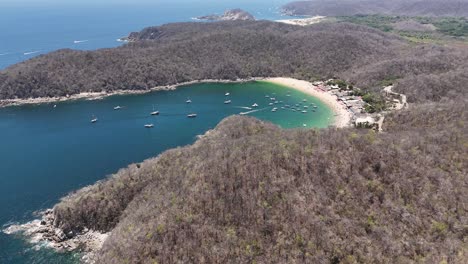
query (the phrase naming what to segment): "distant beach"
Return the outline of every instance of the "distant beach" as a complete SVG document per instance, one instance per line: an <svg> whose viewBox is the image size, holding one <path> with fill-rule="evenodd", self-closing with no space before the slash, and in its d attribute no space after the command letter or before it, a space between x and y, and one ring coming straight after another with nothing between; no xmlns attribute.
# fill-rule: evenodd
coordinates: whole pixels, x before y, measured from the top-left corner
<svg viewBox="0 0 468 264"><path fill-rule="evenodd" d="M109 96L118 95L143 94L156 91L173 90L179 87L202 83L239 83L257 81L264 81L289 87L310 95L317 98L327 104L332 109L335 114L335 119L333 124L337 127L347 127L350 123L351 115L337 100L335 96L325 91L320 90L310 82L284 77L267 78L259 77L253 77L255 78L250 78L234 80L224 80L210 79L198 80L169 85L160 86L154 87L148 90L121 90L109 92L83 93L60 97L19 99L14 99L0 100L0 107L15 106L31 104L36 104L53 103L74 100L78 100L82 99L87 100L98 100Z"/></svg>
<svg viewBox="0 0 468 264"><path fill-rule="evenodd" d="M323 21L323 20L327 18L324 16L313 16L315 17L303 18L296 18L292 19L276 20L276 22L277 22L294 25L302 26L306 26L319 23Z"/></svg>

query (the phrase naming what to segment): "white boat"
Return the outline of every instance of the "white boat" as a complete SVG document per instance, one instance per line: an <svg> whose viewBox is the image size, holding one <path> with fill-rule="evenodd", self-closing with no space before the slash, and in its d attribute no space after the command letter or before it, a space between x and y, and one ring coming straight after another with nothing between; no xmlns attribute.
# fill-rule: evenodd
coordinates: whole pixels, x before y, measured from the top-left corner
<svg viewBox="0 0 468 264"><path fill-rule="evenodd" d="M98 120L98 118L97 118L93 115L92 119L93 118L91 121L91 123L96 123Z"/></svg>
<svg viewBox="0 0 468 264"><path fill-rule="evenodd" d="M303 123L303 127L306 127L308 125L304 124Z"/></svg>
<svg viewBox="0 0 468 264"><path fill-rule="evenodd" d="M245 112L241 112L240 115L247 115L249 113Z"/></svg>
<svg viewBox="0 0 468 264"><path fill-rule="evenodd" d="M251 106L254 107L258 107L258 105L259 104L255 103Z"/></svg>
<svg viewBox="0 0 468 264"><path fill-rule="evenodd" d="M303 108L307 109L309 107L307 106L303 106Z"/></svg>
<svg viewBox="0 0 468 264"><path fill-rule="evenodd" d="M276 101L276 98L271 97L270 100L272 101Z"/></svg>
<svg viewBox="0 0 468 264"><path fill-rule="evenodd" d="M154 104L153 107L153 112L150 113L150 115L155 116L155 115L159 115L159 111L156 111L154 107Z"/></svg>
<svg viewBox="0 0 468 264"><path fill-rule="evenodd" d="M123 107L119 106L117 106L112 109L116 110L119 110Z"/></svg>
<svg viewBox="0 0 468 264"><path fill-rule="evenodd" d="M56 108L57 106L58 105L54 105L53 108Z"/></svg>
<svg viewBox="0 0 468 264"><path fill-rule="evenodd" d="M197 116L197 114L193 113L192 114L188 114L187 117L190 118L196 118Z"/></svg>
<svg viewBox="0 0 468 264"><path fill-rule="evenodd" d="M280 101L275 101L274 104L278 104L279 102Z"/></svg>
<svg viewBox="0 0 468 264"><path fill-rule="evenodd" d="M192 100L191 99L187 99L186 102L187 104L192 103Z"/></svg>
<svg viewBox="0 0 468 264"><path fill-rule="evenodd" d="M147 128L152 128L155 126L152 124L145 124L144 127Z"/></svg>
<svg viewBox="0 0 468 264"><path fill-rule="evenodd" d="M269 98L270 96L269 95L265 95L265 98Z"/></svg>
<svg viewBox="0 0 468 264"><path fill-rule="evenodd" d="M307 99L303 99L303 102L307 102Z"/></svg>
<svg viewBox="0 0 468 264"><path fill-rule="evenodd" d="M274 105L274 103L269 103L269 107L270 106Z"/></svg>
<svg viewBox="0 0 468 264"><path fill-rule="evenodd" d="M288 94L285 96L289 97L292 95Z"/></svg>
<svg viewBox="0 0 468 264"><path fill-rule="evenodd" d="M275 112L279 109L275 107L276 108L274 108L270 111Z"/></svg>
<svg viewBox="0 0 468 264"><path fill-rule="evenodd" d="M231 104L231 100L226 100L228 101L224 101L224 104Z"/></svg>
<svg viewBox="0 0 468 264"><path fill-rule="evenodd" d="M303 110L302 113L307 113L307 111L305 110Z"/></svg>
<svg viewBox="0 0 468 264"><path fill-rule="evenodd" d="M227 92L226 91L225 96L229 96L230 94L231 93Z"/></svg>

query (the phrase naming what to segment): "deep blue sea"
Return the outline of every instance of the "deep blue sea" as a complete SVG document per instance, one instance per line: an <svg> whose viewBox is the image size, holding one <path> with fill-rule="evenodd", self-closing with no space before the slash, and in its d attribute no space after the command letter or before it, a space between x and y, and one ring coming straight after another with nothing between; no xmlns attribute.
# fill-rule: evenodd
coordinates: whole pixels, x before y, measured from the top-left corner
<svg viewBox="0 0 468 264"><path fill-rule="evenodd" d="M332 112L319 101L296 91L274 85L256 82L247 84L205 84L182 88L175 91L150 93L145 95L115 96L97 101L76 101L57 104L57 109L47 104L5 108L0 110L0 229L15 223L22 223L35 219L34 212L51 207L63 196L72 191L100 180L133 162L140 162L167 149L192 143L197 136L212 128L226 116L248 111L240 107L247 107L256 102L261 106L250 115L273 122L284 127L326 127L332 118ZM181 21L192 21L192 17L214 13L220 13L229 8L242 8L252 13L259 19L281 19L278 8L288 0L227 1L211 0L204 1L184 0L137 0L128 5L126 0L79 1L37 0L0 0L0 69L44 53L64 48L91 50L122 45L117 39L148 26ZM37 249L20 236L8 236L0 232L0 263L77 263L80 257L76 254L59 254L43 248ZM304 98L318 106L317 111L304 114L280 108L283 104L301 103ZM278 112L272 112L265 94L274 95L283 101ZM225 91L231 91L232 105L223 105ZM160 116L150 117L153 106L162 112ZM195 119L185 118L188 112L196 112L200 115ZM142 126L148 123L154 123L154 129L146 129ZM94 124L89 123L93 115L100 120ZM115 105L124 106L119 112L112 109ZM184 101L189 97L194 101L189 106ZM291 96L286 97L287 90Z"/></svg>
<svg viewBox="0 0 468 264"><path fill-rule="evenodd" d="M124 1L98 0L94 1L86 0L82 3L77 0L0 0L0 69L35 56L59 49L66 48L88 50L109 47L114 47L122 44L117 39L128 35L129 32L138 31L148 26L159 25L172 22L193 21L192 17L216 13L222 14L224 10L238 7L250 12L258 19L277 19L282 18L278 11L279 7L289 1L285 0L163 0L130 0Z"/></svg>

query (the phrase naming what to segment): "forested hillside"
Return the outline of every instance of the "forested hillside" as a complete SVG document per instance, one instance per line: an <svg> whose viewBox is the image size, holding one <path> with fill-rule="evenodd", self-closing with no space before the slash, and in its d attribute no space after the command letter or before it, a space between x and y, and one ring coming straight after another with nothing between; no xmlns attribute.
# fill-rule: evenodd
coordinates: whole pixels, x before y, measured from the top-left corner
<svg viewBox="0 0 468 264"><path fill-rule="evenodd" d="M202 79L232 79L263 76L286 76L309 80L338 77L364 88L379 90L385 85L395 84L395 89L409 96L411 108L386 116L382 134L359 129L283 130L271 124L244 117L230 117L193 145L170 150L157 157L121 170L107 179L65 197L54 209L55 225L67 232L88 229L112 232L97 256L100 263L465 263L468 259L468 169L467 86L468 51L463 47L414 44L378 30L347 23L324 24L302 27L263 21L250 22L180 23L148 28L129 36L130 43L122 47L95 51L62 50L15 65L0 73L0 98L55 96L90 91L108 91L132 89L145 90L155 86Z"/></svg>
<svg viewBox="0 0 468 264"><path fill-rule="evenodd" d="M225 120L213 131L193 145L168 151L158 157L122 170L111 178L68 197L55 207L56 224L66 230L79 230L84 227L113 232L98 255L98 263L360 263L465 263L468 258L467 243L468 227L467 142L467 103L453 102L449 104L426 104L409 111L397 112L388 119L386 133L380 134L367 130L342 129L314 130L283 130L270 124L246 117L232 117Z"/></svg>
<svg viewBox="0 0 468 264"><path fill-rule="evenodd" d="M311 15L334 16L347 16L363 14L383 14L390 15L423 16L452 17L468 17L468 0L390 0L392 1L384 0L309 0L307 1L295 1L288 4L283 7L283 11L290 15Z"/></svg>
<svg viewBox="0 0 468 264"><path fill-rule="evenodd" d="M363 26L344 23L327 23L303 27L265 21L249 22L232 22L204 23L180 23L148 28L129 35L131 42L123 47L93 51L61 50L20 63L0 72L0 99L61 96L93 91L146 90L158 86L203 79L233 79L253 77L272 77L282 76L310 80L340 77L364 88L381 87L382 83L399 81L397 90L409 93L412 101L446 97L453 98L466 91L460 84L468 81L465 70L468 65L468 50L463 48L428 45L415 46L396 36ZM436 81L442 85L442 89L430 87Z"/></svg>

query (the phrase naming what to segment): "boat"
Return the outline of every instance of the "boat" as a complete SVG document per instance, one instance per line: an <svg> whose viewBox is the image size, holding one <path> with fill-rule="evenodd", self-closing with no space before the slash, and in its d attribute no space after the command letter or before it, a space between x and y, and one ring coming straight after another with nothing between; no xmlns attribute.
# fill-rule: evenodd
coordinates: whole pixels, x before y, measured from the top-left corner
<svg viewBox="0 0 468 264"><path fill-rule="evenodd" d="M265 98L269 98L270 96L269 95L265 95Z"/></svg>
<svg viewBox="0 0 468 264"><path fill-rule="evenodd" d="M303 108L307 109L309 107L307 106L303 106Z"/></svg>
<svg viewBox="0 0 468 264"><path fill-rule="evenodd" d="M53 108L56 108L57 106L58 105L54 105Z"/></svg>
<svg viewBox="0 0 468 264"><path fill-rule="evenodd" d="M226 91L225 96L229 96L230 94L231 93L227 92Z"/></svg>
<svg viewBox="0 0 468 264"><path fill-rule="evenodd" d="M279 102L280 101L275 101L274 104L278 104Z"/></svg>
<svg viewBox="0 0 468 264"><path fill-rule="evenodd" d="M155 126L152 124L145 124L144 127L147 128L152 128Z"/></svg>
<svg viewBox="0 0 468 264"><path fill-rule="evenodd" d="M307 99L303 99L303 102L307 102Z"/></svg>
<svg viewBox="0 0 468 264"><path fill-rule="evenodd" d="M314 108L318 108L318 106L314 106Z"/></svg>
<svg viewBox="0 0 468 264"><path fill-rule="evenodd" d="M122 107L120 106L116 106L112 109L116 110L120 110Z"/></svg>
<svg viewBox="0 0 468 264"><path fill-rule="evenodd" d="M279 109L275 107L276 108L274 108L270 111L275 112Z"/></svg>
<svg viewBox="0 0 468 264"><path fill-rule="evenodd" d="M288 94L285 96L289 97L292 95Z"/></svg>
<svg viewBox="0 0 468 264"><path fill-rule="evenodd" d="M155 111L154 104L153 106L153 112L150 113L152 116L159 115L159 111Z"/></svg>
<svg viewBox="0 0 468 264"><path fill-rule="evenodd" d="M94 117L91 121L91 123L96 123L98 120L98 118Z"/></svg>
<svg viewBox="0 0 468 264"><path fill-rule="evenodd" d="M228 101L224 101L224 104L231 104L231 100L226 100Z"/></svg>
<svg viewBox="0 0 468 264"><path fill-rule="evenodd" d="M304 124L303 123L303 127L306 127L308 125Z"/></svg>
<svg viewBox="0 0 468 264"><path fill-rule="evenodd" d="M191 99L187 99L186 102L188 104L192 103L192 100Z"/></svg>
<svg viewBox="0 0 468 264"><path fill-rule="evenodd" d="M269 103L269 106L271 106L275 103Z"/></svg>
<svg viewBox="0 0 468 264"><path fill-rule="evenodd" d="M240 115L247 115L249 113L245 112L241 112Z"/></svg>
<svg viewBox="0 0 468 264"><path fill-rule="evenodd" d="M305 110L303 110L302 113L307 113L307 111Z"/></svg>
<svg viewBox="0 0 468 264"><path fill-rule="evenodd" d="M272 97L269 99L272 101L276 101L276 98Z"/></svg>
<svg viewBox="0 0 468 264"><path fill-rule="evenodd" d="M190 118L196 118L197 116L197 114L193 113L192 114L188 114L187 117Z"/></svg>
<svg viewBox="0 0 468 264"><path fill-rule="evenodd" d="M258 107L258 105L259 104L255 103L251 106L254 107Z"/></svg>

